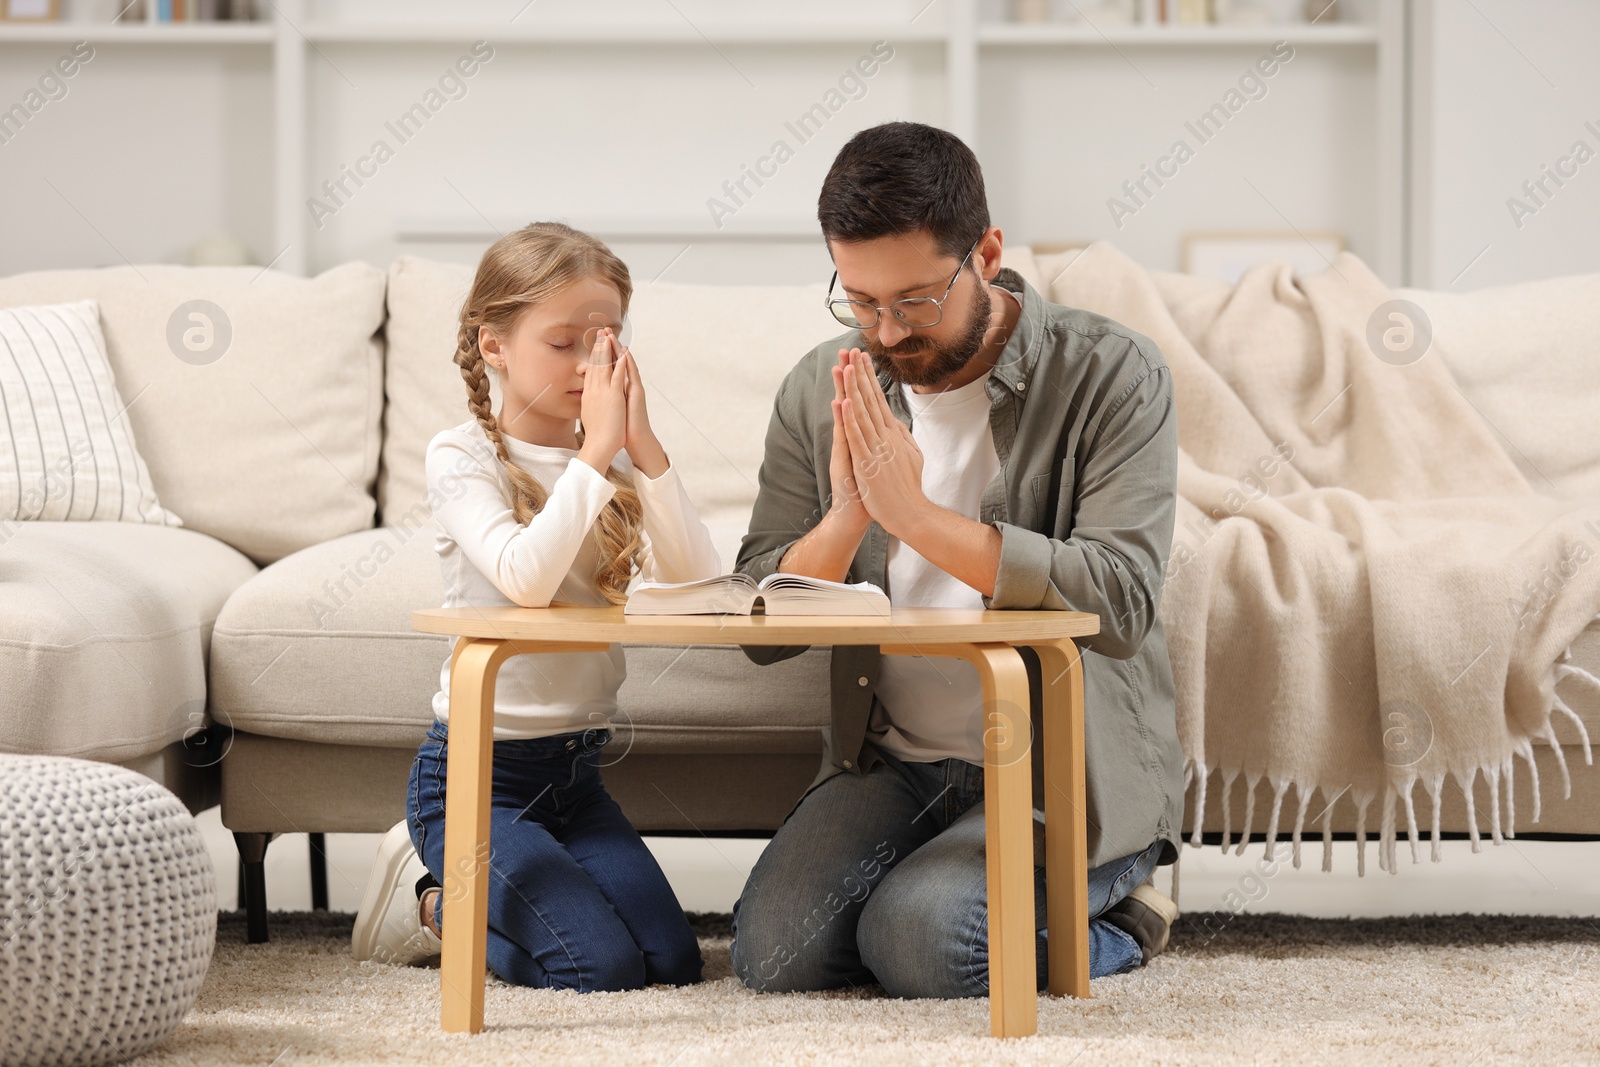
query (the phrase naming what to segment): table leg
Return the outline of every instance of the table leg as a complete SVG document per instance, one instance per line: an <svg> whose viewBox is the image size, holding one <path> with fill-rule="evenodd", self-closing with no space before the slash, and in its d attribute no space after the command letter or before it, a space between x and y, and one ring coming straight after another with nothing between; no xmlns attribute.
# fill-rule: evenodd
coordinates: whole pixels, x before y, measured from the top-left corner
<svg viewBox="0 0 1600 1067"><path fill-rule="evenodd" d="M501 663L515 651L511 641L461 637L453 649L450 676L444 860L441 974L441 1026L445 1032L477 1033L483 1029L487 928L494 692L495 675Z"/></svg>
<svg viewBox="0 0 1600 1067"><path fill-rule="evenodd" d="M991 1034L997 1037L1024 1037L1037 1032L1036 936L1032 820L1032 778L1029 691L1025 665L1015 648L999 642L944 646L882 646L885 654L933 655L967 659L976 666L983 688L985 762L984 768Z"/></svg>
<svg viewBox="0 0 1600 1067"><path fill-rule="evenodd" d="M1090 962L1088 928L1086 769L1085 765L1083 672L1080 651L1071 638L1034 646L1041 660L1043 700L1046 860L1049 992L1056 996L1090 997Z"/></svg>
<svg viewBox="0 0 1600 1067"><path fill-rule="evenodd" d="M517 654L560 652L607 651L609 643L560 642L460 637L452 649L450 677L446 794L441 971L441 1026L445 1032L477 1033L483 1029L490 856L490 823L493 764L493 714L496 672L505 660Z"/></svg>

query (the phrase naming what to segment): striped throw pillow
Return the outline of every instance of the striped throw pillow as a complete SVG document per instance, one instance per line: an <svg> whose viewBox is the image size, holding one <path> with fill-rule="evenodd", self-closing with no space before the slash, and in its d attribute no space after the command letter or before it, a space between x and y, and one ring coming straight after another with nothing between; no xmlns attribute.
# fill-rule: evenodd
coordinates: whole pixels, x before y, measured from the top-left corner
<svg viewBox="0 0 1600 1067"><path fill-rule="evenodd" d="M84 300L60 305L0 308L0 523L35 520L125 521L181 526L181 518L160 506L145 463L135 447L133 433L107 358L95 300Z"/></svg>

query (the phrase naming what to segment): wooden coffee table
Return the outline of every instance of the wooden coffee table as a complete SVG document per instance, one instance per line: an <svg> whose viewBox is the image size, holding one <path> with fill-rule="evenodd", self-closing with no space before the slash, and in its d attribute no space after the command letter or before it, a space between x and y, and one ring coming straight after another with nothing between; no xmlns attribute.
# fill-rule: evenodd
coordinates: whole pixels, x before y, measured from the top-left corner
<svg viewBox="0 0 1600 1067"><path fill-rule="evenodd" d="M517 654L606 650L612 642L671 645L877 645L884 654L956 657L974 664L982 681L985 713L985 807L990 973L991 1033L999 1037L1027 1036L1037 1031L1031 748L1028 677L1016 646L1033 647L1042 661L1043 694L1049 992L1054 995L1090 996L1083 679L1076 639L1098 633L1100 619L1090 612L906 609L882 617L723 615L657 616L624 615L620 607L420 609L412 614L415 631L456 636L450 670L441 995L441 1024L446 1032L482 1031L486 957L494 686L499 664Z"/></svg>

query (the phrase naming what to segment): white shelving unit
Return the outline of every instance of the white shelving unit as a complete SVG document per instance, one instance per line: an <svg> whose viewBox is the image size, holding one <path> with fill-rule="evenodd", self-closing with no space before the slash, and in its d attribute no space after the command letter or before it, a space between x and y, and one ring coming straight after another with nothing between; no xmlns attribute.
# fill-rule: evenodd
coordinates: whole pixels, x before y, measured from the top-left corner
<svg viewBox="0 0 1600 1067"><path fill-rule="evenodd" d="M227 22L180 24L149 22L110 23L58 22L33 24L0 22L0 43L65 43L83 40L97 45L142 44L172 45L233 44L270 45L277 39L274 27L267 22Z"/></svg>
<svg viewBox="0 0 1600 1067"><path fill-rule="evenodd" d="M1369 257L1383 276L1404 283L1406 221L1404 0L1377 0L1373 22L1202 27L1064 24L1029 25L980 22L977 0L946 0L907 22L819 22L736 20L696 26L686 19L609 24L579 19L522 24L475 21L402 23L344 22L308 16L306 0L273 0L271 21L248 23L0 24L0 49L11 43L90 41L97 46L233 46L271 49L274 87L274 267L292 273L306 272L309 235L305 202L311 182L308 166L312 116L308 108L308 61L323 46L375 48L481 40L508 47L577 46L817 46L885 40L943 48L948 128L976 145L984 64L1029 50L1056 50L1067 63L1087 49L1191 50L1266 45L1285 38L1297 48L1376 50L1377 112L1371 121L1378 162L1375 228L1381 245ZM750 235L697 231L687 234L670 220L635 221L630 229L710 241L751 239ZM441 230L437 219L406 222L407 233L424 235Z"/></svg>
<svg viewBox="0 0 1600 1067"><path fill-rule="evenodd" d="M1154 27L1124 26L1097 28L1085 25L1039 24L982 24L977 33L979 44L987 46L1046 46L1050 45L1111 46L1207 46L1268 44L1287 38L1298 44L1323 46L1342 45L1372 45L1378 42L1377 27L1365 24L1336 24L1325 26L1266 25L1164 26Z"/></svg>
<svg viewBox="0 0 1600 1067"><path fill-rule="evenodd" d="M892 24L854 23L847 27L831 27L812 24L707 26L703 32L688 23L632 24L619 27L577 22L534 27L481 23L378 25L313 21L299 27L307 41L358 44L383 44L486 39L505 44L556 44L567 43L632 45L647 44L772 44L795 45L846 43L890 37L900 41L939 41L948 35L941 29Z"/></svg>

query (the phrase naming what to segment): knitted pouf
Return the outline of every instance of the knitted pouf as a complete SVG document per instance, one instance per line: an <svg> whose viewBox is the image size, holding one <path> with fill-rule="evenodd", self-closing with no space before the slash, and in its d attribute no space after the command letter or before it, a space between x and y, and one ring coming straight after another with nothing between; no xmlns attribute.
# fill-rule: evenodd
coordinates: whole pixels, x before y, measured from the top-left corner
<svg viewBox="0 0 1600 1067"><path fill-rule="evenodd" d="M213 867L199 828L181 800L144 775L112 765L74 758L0 755L0 1031L0 1064L118 1064L158 1044L176 1027L195 1000L209 966L215 943L217 907Z"/></svg>

